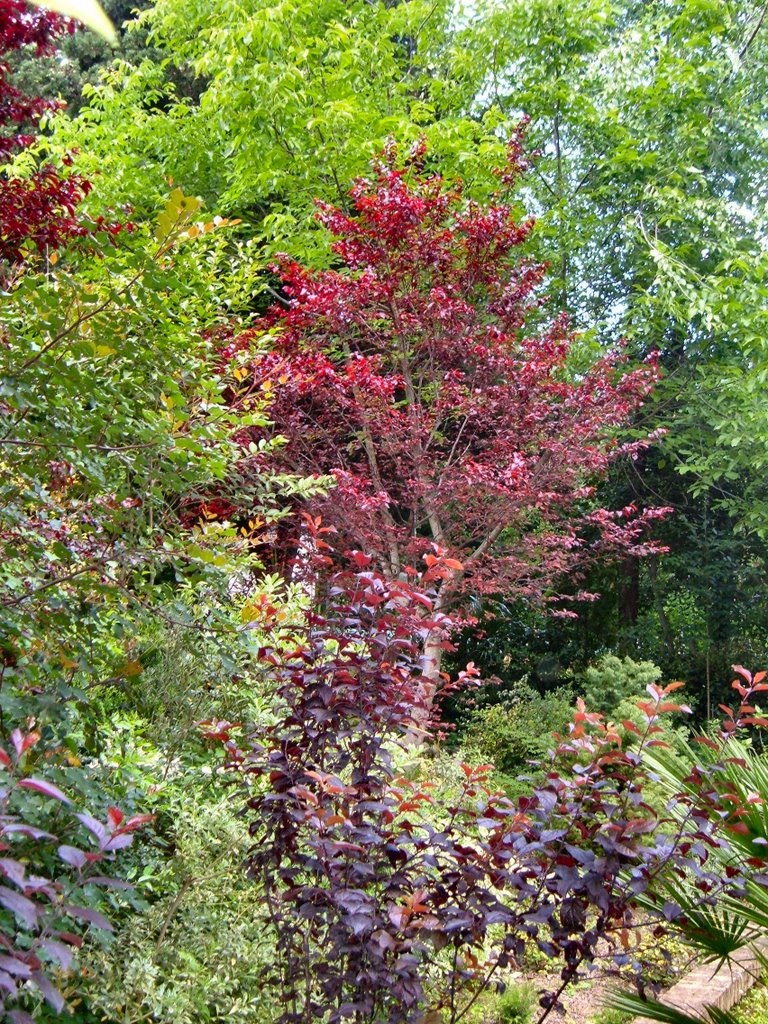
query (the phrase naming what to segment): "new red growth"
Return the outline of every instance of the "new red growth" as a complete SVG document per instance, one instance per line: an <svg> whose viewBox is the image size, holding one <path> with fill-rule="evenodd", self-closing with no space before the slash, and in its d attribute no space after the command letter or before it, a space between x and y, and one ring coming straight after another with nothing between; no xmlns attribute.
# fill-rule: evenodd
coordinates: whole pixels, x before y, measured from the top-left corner
<svg viewBox="0 0 768 1024"><path fill-rule="evenodd" d="M652 387L658 372L652 363L628 370L620 353L607 353L583 373L568 368L574 336L564 315L541 325L543 267L519 255L533 222L519 220L500 194L489 206L464 198L461 184L421 172L422 147L402 169L391 151L376 165L373 178L359 180L351 191L351 213L319 203L319 217L333 234L339 269L314 271L284 257L278 268L287 301L226 347L225 358L241 358L267 330L275 333L266 352L251 361L241 396L259 390L272 396L273 433L288 438L281 457L290 472L332 474L337 484L326 499L313 498L304 507L339 531L339 547L366 551L386 577L397 578L435 545L456 564L436 592L438 609L459 605L467 595L497 594L553 601L558 579L575 578L591 559L608 551L641 556L653 548L645 538L647 524L663 510L598 510L592 497L595 484L620 455L634 456L645 444L621 445L616 438ZM524 170L520 137L511 144L509 165L501 175L505 189Z"/></svg>

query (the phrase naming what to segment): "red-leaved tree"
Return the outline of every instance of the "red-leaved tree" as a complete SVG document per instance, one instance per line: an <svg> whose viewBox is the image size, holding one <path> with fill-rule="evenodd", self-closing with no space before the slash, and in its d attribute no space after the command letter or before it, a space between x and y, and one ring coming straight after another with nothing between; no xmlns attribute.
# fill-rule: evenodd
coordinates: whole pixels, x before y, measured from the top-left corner
<svg viewBox="0 0 768 1024"><path fill-rule="evenodd" d="M57 40L63 33L74 30L74 23L51 12L31 6L22 0L0 0L0 157L32 143L34 137L28 133L44 112L58 107L57 101L38 96L26 95L11 82L11 69L7 59L9 54L25 47L34 47L38 56L53 52Z"/></svg>
<svg viewBox="0 0 768 1024"><path fill-rule="evenodd" d="M43 166L29 176L21 177L6 173L0 183L0 281L7 284L14 271L29 255L49 253L58 249L72 239L87 236L93 227L78 216L77 208L90 190L92 184L76 173L64 174L49 166ZM0 0L0 161L31 145L35 138L33 133L41 115L60 106L58 100L26 94L13 84L8 55L25 47L34 47L38 57L53 52L57 41L63 34L74 30L74 23L51 12L32 7L22 0ZM109 225L108 230L119 230L119 225Z"/></svg>
<svg viewBox="0 0 768 1024"><path fill-rule="evenodd" d="M279 267L285 296L255 327L229 342L224 356L235 359L256 350L243 383L243 401L254 388L272 395L273 432L288 439L281 453L286 469L299 474L332 474L337 483L326 498L309 500L304 509L339 531L338 548L363 550L388 579L397 579L434 547L452 570L435 591L435 612L461 608L466 597L501 594L552 603L560 600L557 581L577 579L588 562L607 552L641 556L651 550L645 527L663 510L596 509L593 488L615 458L641 450L643 444L621 445L616 436L652 388L657 372L653 363L628 371L619 352L607 353L584 372L573 372L567 363L574 336L564 316L540 327L544 267L518 255L533 223L518 220L500 192L489 206L465 199L461 185L422 171L424 152L421 146L401 170L393 150L385 153L372 178L358 180L351 191L352 213L319 203L319 218L334 235L339 269L313 271L284 258ZM500 184L506 193L526 168L520 132L512 141ZM435 678L439 670L439 643L426 643L424 673ZM269 345L263 345L266 331L275 333Z"/></svg>

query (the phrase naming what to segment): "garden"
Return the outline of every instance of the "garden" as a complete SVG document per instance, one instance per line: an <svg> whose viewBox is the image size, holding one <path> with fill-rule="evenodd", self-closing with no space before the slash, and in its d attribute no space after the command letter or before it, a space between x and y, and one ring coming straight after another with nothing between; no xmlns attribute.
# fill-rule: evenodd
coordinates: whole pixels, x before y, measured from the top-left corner
<svg viewBox="0 0 768 1024"><path fill-rule="evenodd" d="M0 1017L11 1024L378 1024L765 1024L768 914L768 417L764 395L768 372L768 4L754 0L141 0L0 1ZM751 993L735 1005L681 1005L669 991L696 969L734 973L748 953Z"/></svg>

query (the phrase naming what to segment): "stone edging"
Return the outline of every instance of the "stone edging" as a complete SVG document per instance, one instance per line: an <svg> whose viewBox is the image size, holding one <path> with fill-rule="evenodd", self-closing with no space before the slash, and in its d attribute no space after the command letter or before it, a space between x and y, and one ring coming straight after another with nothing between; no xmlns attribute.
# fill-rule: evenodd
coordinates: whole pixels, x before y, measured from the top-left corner
<svg viewBox="0 0 768 1024"><path fill-rule="evenodd" d="M695 1017L706 1020L706 1006L714 1006L724 1011L731 1010L760 977L762 968L753 946L748 946L734 954L731 961L720 966L707 964L695 968L662 995L660 1001ZM768 951L768 940L761 940L757 945L764 954ZM636 1024L652 1024L645 1018L636 1018Z"/></svg>

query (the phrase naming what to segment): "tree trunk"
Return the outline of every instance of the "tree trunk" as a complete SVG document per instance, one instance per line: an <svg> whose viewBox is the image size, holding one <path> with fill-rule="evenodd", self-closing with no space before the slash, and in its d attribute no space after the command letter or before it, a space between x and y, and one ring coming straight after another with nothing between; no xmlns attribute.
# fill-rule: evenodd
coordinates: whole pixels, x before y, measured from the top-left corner
<svg viewBox="0 0 768 1024"><path fill-rule="evenodd" d="M639 611L640 585L639 564L637 558L628 557L621 563L618 597L619 626L632 626L636 624Z"/></svg>
<svg viewBox="0 0 768 1024"><path fill-rule="evenodd" d="M658 556L653 555L647 559L648 570L654 597L654 602L659 619L662 639L662 657L664 661L671 657L674 647L674 637L670 622L666 614L663 597L657 576L658 562Z"/></svg>
<svg viewBox="0 0 768 1024"><path fill-rule="evenodd" d="M416 709L414 715L414 728L406 736L406 743L409 747L417 748L423 745L426 739L433 702L440 684L444 637L440 630L431 630L424 639L419 664L421 674L419 678L419 692L424 704ZM434 611L439 613L443 610L439 595L435 603Z"/></svg>

